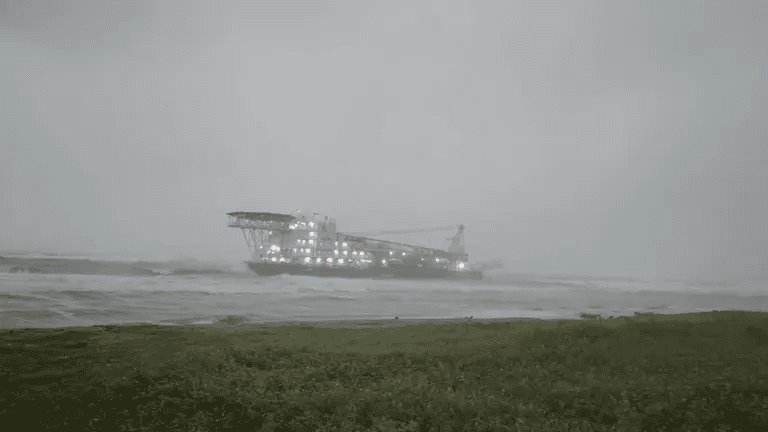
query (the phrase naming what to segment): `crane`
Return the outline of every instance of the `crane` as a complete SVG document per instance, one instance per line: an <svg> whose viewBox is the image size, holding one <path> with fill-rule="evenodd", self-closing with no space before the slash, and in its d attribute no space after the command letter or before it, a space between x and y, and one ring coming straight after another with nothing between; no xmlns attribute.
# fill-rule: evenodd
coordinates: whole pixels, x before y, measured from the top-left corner
<svg viewBox="0 0 768 432"><path fill-rule="evenodd" d="M464 225L451 225L447 226L441 226L431 227L400 230L391 230L372 232L361 232L345 233L352 236L366 237L384 235L409 234L415 234L445 231L457 229L457 233L453 236L446 239L450 241L450 245L447 250L448 252L456 254L465 254L464 239Z"/></svg>
<svg viewBox="0 0 768 432"><path fill-rule="evenodd" d="M364 236L384 235L403 234L411 234L433 232L446 231L456 229L458 225L451 225L447 226L442 226L422 228L418 228L402 230L392 230L369 232L348 232L347 234L353 235Z"/></svg>

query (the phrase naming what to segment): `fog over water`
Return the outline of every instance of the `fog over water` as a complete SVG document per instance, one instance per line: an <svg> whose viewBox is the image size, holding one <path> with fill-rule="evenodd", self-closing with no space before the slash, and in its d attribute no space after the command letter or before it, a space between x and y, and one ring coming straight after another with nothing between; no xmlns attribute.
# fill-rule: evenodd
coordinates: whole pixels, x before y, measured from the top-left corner
<svg viewBox="0 0 768 432"><path fill-rule="evenodd" d="M236 210L288 212L301 208L336 216L341 231L380 230L466 224L467 248L473 261L502 260L509 273L631 276L641 280L752 281L768 278L768 49L768 2L746 0L735 2L670 1L300 1L0 1L0 250L140 259L192 258L236 264L248 257L240 232L226 227L225 212ZM130 303L133 290L115 277L34 275L7 275L0 278L6 296L42 284L42 290L107 290ZM464 287L440 288L437 282L414 294L395 282L382 288L404 302L442 288L450 307L437 302L411 315L492 315L494 301L470 303L465 310L449 300ZM681 305L681 309L764 306L763 301L682 300L664 296L637 307ZM139 280L161 305L164 286L191 286L192 292L219 281L202 277ZM305 289L360 290L371 285L294 278L286 282ZM614 306L610 297L619 284L607 285L602 311L633 310L632 301ZM561 301L570 316L592 305L567 295ZM224 278L235 291L247 283L266 288L275 281ZM360 313L392 315L395 307L372 307ZM502 304L506 292L498 284L479 289L496 292ZM122 305L111 296L106 309ZM686 284L675 292L697 291ZM502 311L525 310L505 304Z"/></svg>

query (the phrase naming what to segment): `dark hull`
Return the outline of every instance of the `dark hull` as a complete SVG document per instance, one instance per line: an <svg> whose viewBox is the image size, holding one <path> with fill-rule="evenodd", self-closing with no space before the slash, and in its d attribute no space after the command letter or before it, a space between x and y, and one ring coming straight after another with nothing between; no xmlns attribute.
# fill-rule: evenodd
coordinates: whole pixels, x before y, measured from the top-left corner
<svg viewBox="0 0 768 432"><path fill-rule="evenodd" d="M440 279L463 280L482 280L482 273L478 271L452 271L443 269L400 266L379 267L364 269L348 268L326 267L322 266L316 267L298 264L278 263L267 263L247 262L249 268L258 274L264 276L272 276L282 274L300 275L322 277L360 278L379 279Z"/></svg>

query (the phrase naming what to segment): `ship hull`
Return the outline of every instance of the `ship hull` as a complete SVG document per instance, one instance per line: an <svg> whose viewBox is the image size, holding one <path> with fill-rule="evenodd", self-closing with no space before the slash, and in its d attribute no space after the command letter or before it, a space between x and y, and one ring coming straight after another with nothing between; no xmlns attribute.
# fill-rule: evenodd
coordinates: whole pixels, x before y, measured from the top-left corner
<svg viewBox="0 0 768 432"><path fill-rule="evenodd" d="M272 276L284 274L324 277L357 278L380 279L438 279L461 280L482 280L482 273L478 271L451 271L446 269L403 266L378 267L363 269L358 268L318 267L289 263L265 263L248 261L247 266L256 273L263 276Z"/></svg>

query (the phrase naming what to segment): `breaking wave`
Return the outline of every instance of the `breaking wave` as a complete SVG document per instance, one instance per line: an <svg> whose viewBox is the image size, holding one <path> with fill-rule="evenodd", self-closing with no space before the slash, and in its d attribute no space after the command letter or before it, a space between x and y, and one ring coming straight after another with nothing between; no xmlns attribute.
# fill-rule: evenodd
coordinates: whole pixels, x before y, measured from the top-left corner
<svg viewBox="0 0 768 432"><path fill-rule="evenodd" d="M0 257L0 327L50 327L124 323L187 324L228 324L298 321L358 320L403 318L408 319L490 318L578 318L583 314L630 315L636 312L672 313L718 310L768 310L768 296L764 282L705 282L670 280L654 281L628 278L519 274L491 271L483 281L325 279L297 276L260 277L246 271L244 267L192 262L111 262L55 257Z"/></svg>

